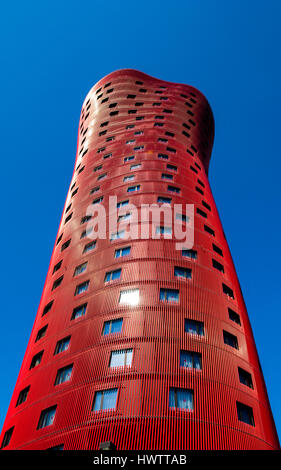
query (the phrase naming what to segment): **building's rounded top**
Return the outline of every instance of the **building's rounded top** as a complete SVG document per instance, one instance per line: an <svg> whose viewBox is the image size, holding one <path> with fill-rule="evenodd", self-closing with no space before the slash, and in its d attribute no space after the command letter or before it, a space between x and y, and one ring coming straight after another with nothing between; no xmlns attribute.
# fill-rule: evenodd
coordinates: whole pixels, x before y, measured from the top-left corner
<svg viewBox="0 0 281 470"><path fill-rule="evenodd" d="M99 80L91 89L85 99L82 108L83 111L89 106L89 101L93 100L95 109L99 108L99 91L108 87L107 93L113 91L114 83L119 82L124 84L127 82L131 84L132 82L147 87L148 85L165 88L169 89L176 99L177 95L182 102L182 97L189 96L194 103L197 103L196 110L198 121L191 125L196 126L196 134L201 137L202 144L201 148L204 147L204 151L200 152L199 156L207 172L211 155L214 136L214 120L212 111L209 103L205 96L196 88L190 85L162 80L151 76L135 69L121 69L112 72ZM189 120L194 120L194 114L191 110L187 110ZM83 119L83 113L82 111L81 117Z"/></svg>

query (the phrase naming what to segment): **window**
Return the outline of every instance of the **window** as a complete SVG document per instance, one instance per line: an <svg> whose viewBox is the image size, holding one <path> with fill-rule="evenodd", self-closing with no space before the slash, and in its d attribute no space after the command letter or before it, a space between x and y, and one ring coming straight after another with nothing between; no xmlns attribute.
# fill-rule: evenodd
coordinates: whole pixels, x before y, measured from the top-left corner
<svg viewBox="0 0 281 470"><path fill-rule="evenodd" d="M55 348L54 355L55 355L67 350L69 346L70 342L71 335L58 341Z"/></svg>
<svg viewBox="0 0 281 470"><path fill-rule="evenodd" d="M199 208L196 209L198 210L196 210L198 214L205 218L207 218L207 214Z"/></svg>
<svg viewBox="0 0 281 470"><path fill-rule="evenodd" d="M158 154L158 158L161 159L167 160L169 158L168 155L164 154Z"/></svg>
<svg viewBox="0 0 281 470"><path fill-rule="evenodd" d="M132 192L139 191L140 189L140 185L134 185L136 186L129 187L127 190L127 192Z"/></svg>
<svg viewBox="0 0 281 470"><path fill-rule="evenodd" d="M135 165L131 165L130 170L134 170L140 168L141 166L141 164L133 164Z"/></svg>
<svg viewBox="0 0 281 470"><path fill-rule="evenodd" d="M129 161L135 160L133 159L136 157L132 156L127 156L129 157L125 157L124 160L125 163Z"/></svg>
<svg viewBox="0 0 281 470"><path fill-rule="evenodd" d="M173 179L173 175L169 174L162 173L161 178L162 179L174 180Z"/></svg>
<svg viewBox="0 0 281 470"><path fill-rule="evenodd" d="M52 290L56 289L61 283L63 279L64 276L59 277L57 280L54 281L52 288Z"/></svg>
<svg viewBox="0 0 281 470"><path fill-rule="evenodd" d="M104 322L102 334L104 336L110 334L118 333L122 331L123 318L121 318L117 319L111 320Z"/></svg>
<svg viewBox="0 0 281 470"><path fill-rule="evenodd" d="M123 349L125 350L121 350L113 351L111 353L109 367L113 368L116 367L120 367L131 366L132 362L133 349Z"/></svg>
<svg viewBox="0 0 281 470"><path fill-rule="evenodd" d="M35 367L40 364L42 359L43 353L45 351L40 351L40 352L33 356L30 366L29 370L30 369L31 369Z"/></svg>
<svg viewBox="0 0 281 470"><path fill-rule="evenodd" d="M51 407L50 407L42 411L40 417L38 424L37 429L41 429L48 426L52 425L54 421L56 410L56 405Z"/></svg>
<svg viewBox="0 0 281 470"><path fill-rule="evenodd" d="M81 219L80 224L83 224L87 222L91 219L91 215L85 215L87 216L83 216Z"/></svg>
<svg viewBox="0 0 281 470"><path fill-rule="evenodd" d="M178 278L189 279L191 279L192 270L188 268L178 267L174 267L174 276Z"/></svg>
<svg viewBox="0 0 281 470"><path fill-rule="evenodd" d="M21 391L19 394L16 404L16 406L18 406L23 403L27 400L27 398L30 388L30 386L28 386L22 390Z"/></svg>
<svg viewBox="0 0 281 470"><path fill-rule="evenodd" d="M62 238L63 234L63 232L58 238L56 244L57 245L58 245Z"/></svg>
<svg viewBox="0 0 281 470"><path fill-rule="evenodd" d="M117 258L127 256L130 254L131 248L129 245L128 247L120 248L122 249L117 249L116 248L115 253L114 257Z"/></svg>
<svg viewBox="0 0 281 470"><path fill-rule="evenodd" d="M252 426L255 426L253 412L252 408L246 405L239 402L236 402L237 408L238 420L243 422Z"/></svg>
<svg viewBox="0 0 281 470"><path fill-rule="evenodd" d="M116 232L112 234L111 233L110 240L111 241L113 241L118 239L122 239L124 237L125 231L123 230L121 231Z"/></svg>
<svg viewBox="0 0 281 470"><path fill-rule="evenodd" d="M96 172L102 169L102 165L99 165L95 167L93 171Z"/></svg>
<svg viewBox="0 0 281 470"><path fill-rule="evenodd" d="M212 263L213 267L223 273L224 273L224 266L220 263L214 259L212 259Z"/></svg>
<svg viewBox="0 0 281 470"><path fill-rule="evenodd" d="M48 325L46 325L40 329L37 334L35 341L36 342L44 337L46 333Z"/></svg>
<svg viewBox="0 0 281 470"><path fill-rule="evenodd" d="M131 181L135 179L133 178L136 176L132 175L128 175L123 178L123 182Z"/></svg>
<svg viewBox="0 0 281 470"><path fill-rule="evenodd" d="M160 301L173 302L179 302L179 291L180 290L176 289L160 288Z"/></svg>
<svg viewBox="0 0 281 470"><path fill-rule="evenodd" d="M123 304L136 305L139 303L139 289L130 289L128 290L120 291L119 304Z"/></svg>
<svg viewBox="0 0 281 470"><path fill-rule="evenodd" d="M53 274L60 269L60 268L62 264L62 260L61 260L54 266L53 271L53 273L51 274Z"/></svg>
<svg viewBox="0 0 281 470"><path fill-rule="evenodd" d="M186 351L182 350L181 352L180 350L180 366L185 368L192 369L201 370L202 368L202 357L201 353L199 353L192 351Z"/></svg>
<svg viewBox="0 0 281 470"><path fill-rule="evenodd" d="M194 403L193 390L180 388L176 388L172 387L169 392L169 407L172 408L181 409L189 411L193 411L194 407Z"/></svg>
<svg viewBox="0 0 281 470"><path fill-rule="evenodd" d="M233 321L239 325L241 325L241 322L239 314L238 314L234 311L232 309L228 308L229 318L229 319Z"/></svg>
<svg viewBox="0 0 281 470"><path fill-rule="evenodd" d="M156 234L164 235L168 235L171 236L172 234L172 228L170 227L161 226L157 226L156 229Z"/></svg>
<svg viewBox="0 0 281 470"><path fill-rule="evenodd" d="M209 227L210 226L204 225L204 230L211 235L215 237L215 234L214 230Z"/></svg>
<svg viewBox="0 0 281 470"><path fill-rule="evenodd" d="M217 245L213 244L212 243L213 250L221 256L223 257L223 252Z"/></svg>
<svg viewBox="0 0 281 470"><path fill-rule="evenodd" d="M121 275L121 268L113 271L111 271L106 273L105 276L104 282L108 282L113 281L119 279L120 279Z"/></svg>
<svg viewBox="0 0 281 470"><path fill-rule="evenodd" d="M157 200L158 203L169 204L171 204L172 199L167 197L159 196Z"/></svg>
<svg viewBox="0 0 281 470"><path fill-rule="evenodd" d="M83 293L87 291L88 290L89 282L90 281L85 281L85 282L78 285L75 290L75 294L73 295L78 295Z"/></svg>
<svg viewBox="0 0 281 470"><path fill-rule="evenodd" d="M210 211L211 211L211 208L209 204L207 204L203 199L202 201L202 205Z"/></svg>
<svg viewBox="0 0 281 470"><path fill-rule="evenodd" d="M238 370L239 378L240 382L248 387L253 389L253 386L252 377L250 373L239 367L238 366Z"/></svg>
<svg viewBox="0 0 281 470"><path fill-rule="evenodd" d="M43 316L47 314L51 309L54 301L53 300L51 301L47 304L46 305L43 310L42 315Z"/></svg>
<svg viewBox="0 0 281 470"><path fill-rule="evenodd" d="M195 186L196 191L200 193L202 195L204 195L203 189L202 191L199 187Z"/></svg>
<svg viewBox="0 0 281 470"><path fill-rule="evenodd" d="M69 365L68 365L58 370L55 381L54 385L56 385L69 381L71 377L73 366L73 364Z"/></svg>
<svg viewBox="0 0 281 470"><path fill-rule="evenodd" d="M116 207L118 208L123 207L129 204L129 200L124 200L126 201L122 201L118 203L117 202L117 206Z"/></svg>
<svg viewBox="0 0 281 470"><path fill-rule="evenodd" d="M62 244L61 251L63 251L70 245L71 239L67 240L63 245Z"/></svg>
<svg viewBox="0 0 281 470"><path fill-rule="evenodd" d="M96 244L96 241L92 241L85 245L84 250L83 248L83 253L87 253L91 251L95 248Z"/></svg>
<svg viewBox="0 0 281 470"><path fill-rule="evenodd" d="M174 171L177 171L177 166L171 164L167 164L167 169Z"/></svg>
<svg viewBox="0 0 281 470"><path fill-rule="evenodd" d="M72 217L73 213L72 213L67 217L66 218L64 223L66 224Z"/></svg>
<svg viewBox="0 0 281 470"><path fill-rule="evenodd" d="M169 185L168 186L168 191L176 193L180 193L180 188Z"/></svg>
<svg viewBox="0 0 281 470"><path fill-rule="evenodd" d="M9 444L13 433L14 427L14 426L12 427L5 432L3 440L1 445L1 449L7 447Z"/></svg>
<svg viewBox="0 0 281 470"><path fill-rule="evenodd" d="M230 298L234 299L234 294L232 289L223 283L222 284L223 293L230 297Z"/></svg>
<svg viewBox="0 0 281 470"><path fill-rule="evenodd" d="M187 257L191 259L197 259L197 251L196 251L192 249L182 249L182 255L183 257Z"/></svg>
<svg viewBox="0 0 281 470"><path fill-rule="evenodd" d="M144 149L144 146L138 146L134 147L135 152L136 151L139 151Z"/></svg>
<svg viewBox="0 0 281 470"><path fill-rule="evenodd" d="M75 307L72 313L71 320L75 319L80 318L80 317L85 315L87 306L87 303L84 304L79 306Z"/></svg>
<svg viewBox="0 0 281 470"><path fill-rule="evenodd" d="M223 329L223 333L224 343L238 350L238 341L236 336L224 330Z"/></svg>
<svg viewBox="0 0 281 470"><path fill-rule="evenodd" d="M76 276L82 273L86 270L87 266L88 263L86 262L76 267L74 272L74 276Z"/></svg>
<svg viewBox="0 0 281 470"><path fill-rule="evenodd" d="M195 334L199 336L204 336L204 323L200 321L189 319L185 319L185 332L189 334Z"/></svg>
<svg viewBox="0 0 281 470"><path fill-rule="evenodd" d="M112 388L114 389L109 389L95 392L95 395L93 404L92 411L99 411L106 410L115 409L117 400L117 395L118 389L116 388Z"/></svg>
<svg viewBox="0 0 281 470"><path fill-rule="evenodd" d="M100 186L97 186L93 188L90 192L90 194L93 194L99 191L100 190Z"/></svg>
<svg viewBox="0 0 281 470"><path fill-rule="evenodd" d="M97 180L99 181L105 178L106 178L107 174L108 173L104 173L104 174L98 176Z"/></svg>

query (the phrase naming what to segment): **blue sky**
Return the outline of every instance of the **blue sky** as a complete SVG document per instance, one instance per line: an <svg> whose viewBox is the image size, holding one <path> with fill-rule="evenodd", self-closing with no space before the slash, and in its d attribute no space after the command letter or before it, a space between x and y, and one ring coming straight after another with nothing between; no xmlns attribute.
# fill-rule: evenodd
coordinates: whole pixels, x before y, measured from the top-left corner
<svg viewBox="0 0 281 470"><path fill-rule="evenodd" d="M0 358L1 362L0 387L0 428L4 420L37 310L74 164L79 114L84 97L97 80L116 69L134 68L161 79L189 84L199 89L206 95L213 109L216 126L216 136L210 168L210 182L239 277L253 330L277 428L281 436L280 387L280 334L281 326L280 303L280 171L281 53L280 0L189 0L132 2L127 0L100 2L95 1L51 0L40 2L15 0L2 6L0 22L1 66L1 147L2 241Z"/></svg>

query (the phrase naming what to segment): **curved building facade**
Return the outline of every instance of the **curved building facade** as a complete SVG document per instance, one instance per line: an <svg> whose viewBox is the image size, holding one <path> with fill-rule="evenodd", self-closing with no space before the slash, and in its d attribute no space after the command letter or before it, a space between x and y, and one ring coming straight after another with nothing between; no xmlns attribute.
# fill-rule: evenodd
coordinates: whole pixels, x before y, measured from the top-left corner
<svg viewBox="0 0 281 470"><path fill-rule="evenodd" d="M135 70L121 70L106 76L91 89L83 104L79 126L76 162L37 315L1 435L1 449L99 449L102 444L109 441L118 449L159 450L256 449L279 449L278 440L252 332L235 269L208 181L208 168L214 136L214 123L211 109L205 97L194 87L158 80ZM143 206L152 204L173 210L174 224L191 231L194 224L194 243L179 243L174 231L162 213L158 222L149 218L144 224L149 230L149 237L133 236L126 238L126 231L133 227L139 229L141 221L132 220L132 204L138 215ZM95 239L95 211L101 205L102 235ZM110 222L117 208L117 228ZM175 215L175 209L183 206L183 212ZM186 204L195 209L185 213Z"/></svg>

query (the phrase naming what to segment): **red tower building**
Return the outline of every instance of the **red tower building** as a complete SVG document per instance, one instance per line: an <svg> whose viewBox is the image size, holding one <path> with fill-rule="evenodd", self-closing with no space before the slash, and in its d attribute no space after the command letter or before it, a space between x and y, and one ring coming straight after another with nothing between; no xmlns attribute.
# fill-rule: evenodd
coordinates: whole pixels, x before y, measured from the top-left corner
<svg viewBox="0 0 281 470"><path fill-rule="evenodd" d="M133 70L121 70L106 76L91 89L83 104L79 126L76 162L37 315L1 435L2 449L98 449L102 443L109 441L118 449L156 450L219 449L279 449L278 439L250 324L232 259L208 181L208 169L214 134L213 116L208 102L199 91L190 86L162 81ZM142 204L164 204L173 209L176 204L194 204L194 245L177 249L175 235L162 218L157 227L149 222L147 226L160 237L123 239L131 215L129 203L140 209ZM88 207L97 207L98 202L105 208L104 223L107 236L95 240L87 228L92 223ZM119 224L115 233L109 230L109 196L116 196ZM174 219L186 227L192 220L184 212Z"/></svg>

